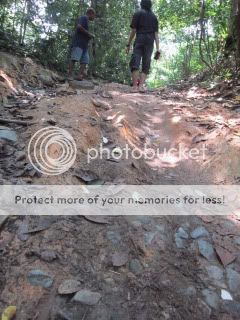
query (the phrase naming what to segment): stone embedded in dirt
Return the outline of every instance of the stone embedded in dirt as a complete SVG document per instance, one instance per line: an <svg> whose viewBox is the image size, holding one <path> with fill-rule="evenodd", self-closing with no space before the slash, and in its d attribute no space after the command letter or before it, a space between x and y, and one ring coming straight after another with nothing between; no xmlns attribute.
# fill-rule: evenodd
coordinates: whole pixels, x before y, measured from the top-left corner
<svg viewBox="0 0 240 320"><path fill-rule="evenodd" d="M26 153L22 151L19 151L15 153L16 161L20 161L18 162L25 160L26 158Z"/></svg>
<svg viewBox="0 0 240 320"><path fill-rule="evenodd" d="M79 291L81 286L81 284L80 282L76 280L70 279L71 280L66 280L62 282L58 289L58 293L61 295L67 295L75 293Z"/></svg>
<svg viewBox="0 0 240 320"><path fill-rule="evenodd" d="M115 231L117 232L113 231L108 231L107 234L107 239L113 243L114 244L119 244L121 240L121 236L120 236L119 232Z"/></svg>
<svg viewBox="0 0 240 320"><path fill-rule="evenodd" d="M94 173L89 170L85 170L79 169L80 170L75 170L75 171L73 175L78 178L82 180L87 183L94 181L98 179L98 176Z"/></svg>
<svg viewBox="0 0 240 320"><path fill-rule="evenodd" d="M6 127L6 129L3 129L3 127L0 127L0 139L7 140L5 141L13 142L13 143L17 142L17 136L15 131L11 130Z"/></svg>
<svg viewBox="0 0 240 320"><path fill-rule="evenodd" d="M48 124L53 125L51 126L55 126L57 123L57 122L54 118L49 119L47 120Z"/></svg>
<svg viewBox="0 0 240 320"><path fill-rule="evenodd" d="M205 301L210 307L214 309L218 309L219 303L219 298L217 294L215 292L208 289L206 289L202 291L202 293L205 299Z"/></svg>
<svg viewBox="0 0 240 320"><path fill-rule="evenodd" d="M221 312L224 312L235 317L237 317L233 319L239 319L240 311L240 303L236 301L223 301L221 304Z"/></svg>
<svg viewBox="0 0 240 320"><path fill-rule="evenodd" d="M175 241L177 248L182 249L186 247L187 241L185 241L189 239L189 236L187 232L181 227L177 230L177 231L175 235Z"/></svg>
<svg viewBox="0 0 240 320"><path fill-rule="evenodd" d="M101 297L102 297L100 293L89 291L91 290L83 289L76 293L73 298L72 301L81 303L87 305L91 306L95 305L100 301Z"/></svg>
<svg viewBox="0 0 240 320"><path fill-rule="evenodd" d="M41 83L42 81L42 84L46 86L50 86L50 87L54 85L54 81L50 76L41 74L41 75L38 76L38 79Z"/></svg>
<svg viewBox="0 0 240 320"><path fill-rule="evenodd" d="M70 86L74 88L75 89L89 90L93 90L95 86L94 85L92 82L84 80L82 81L81 81L74 80L69 82Z"/></svg>
<svg viewBox="0 0 240 320"><path fill-rule="evenodd" d="M206 320L210 319L212 313L212 309L202 300L198 299L197 302L198 306L201 311L202 315L202 318L200 318Z"/></svg>
<svg viewBox="0 0 240 320"><path fill-rule="evenodd" d="M208 275L208 276L216 285L221 286L224 282L224 273L222 269L216 266L207 266L206 268Z"/></svg>
<svg viewBox="0 0 240 320"><path fill-rule="evenodd" d="M178 293L182 295L187 297L191 297L191 298L197 295L197 290L192 286L190 286L186 288L182 288L178 290Z"/></svg>
<svg viewBox="0 0 240 320"><path fill-rule="evenodd" d="M228 268L227 271L227 277L228 285L230 289L232 292L239 293L240 283L240 273L239 273L234 270L230 268Z"/></svg>
<svg viewBox="0 0 240 320"><path fill-rule="evenodd" d="M98 224L109 224L109 222L105 216L84 216L85 219L91 222Z"/></svg>
<svg viewBox="0 0 240 320"><path fill-rule="evenodd" d="M115 252L112 257L112 263L114 267L121 267L127 264L128 260L128 254L123 252Z"/></svg>
<svg viewBox="0 0 240 320"><path fill-rule="evenodd" d="M203 227L201 226L197 228L191 233L191 237L194 239L196 239L204 237L209 237L209 232Z"/></svg>
<svg viewBox="0 0 240 320"><path fill-rule="evenodd" d="M227 250L219 246L215 247L215 248L217 255L222 263L224 267L225 267L230 264L236 260L237 256L236 254L233 254Z"/></svg>
<svg viewBox="0 0 240 320"><path fill-rule="evenodd" d="M58 311L57 311L55 315L54 320L73 320L76 318L74 318L66 312L61 310L60 310Z"/></svg>
<svg viewBox="0 0 240 320"><path fill-rule="evenodd" d="M22 222L19 227L17 233L17 237L18 235L19 240L23 241L27 241L29 237L28 233L27 235L28 229L28 224L24 222Z"/></svg>
<svg viewBox="0 0 240 320"><path fill-rule="evenodd" d="M179 238L184 239L189 239L189 236L187 232L181 227L177 230L176 234Z"/></svg>
<svg viewBox="0 0 240 320"><path fill-rule="evenodd" d="M138 259L134 259L130 261L129 266L130 271L136 275L138 275L142 273L143 272L143 268L142 265Z"/></svg>
<svg viewBox="0 0 240 320"><path fill-rule="evenodd" d="M233 299L231 295L228 291L224 290L221 290L221 296L222 300L229 301L233 301Z"/></svg>
<svg viewBox="0 0 240 320"><path fill-rule="evenodd" d="M109 110L112 109L111 105L108 103L104 101L97 99L92 99L92 102L95 107L100 108L105 110Z"/></svg>
<svg viewBox="0 0 240 320"><path fill-rule="evenodd" d="M57 259L57 255L55 251L51 250L46 250L42 252L41 253L41 260L48 262L51 262Z"/></svg>
<svg viewBox="0 0 240 320"><path fill-rule="evenodd" d="M149 246L150 245L151 245L154 239L157 234L157 232L148 232L144 234L144 241L145 245Z"/></svg>
<svg viewBox="0 0 240 320"><path fill-rule="evenodd" d="M203 240L198 240L198 244L199 250L202 256L206 258L207 260L211 261L215 260L216 257L214 249L212 245L212 244L207 241Z"/></svg>
<svg viewBox="0 0 240 320"><path fill-rule="evenodd" d="M28 280L31 284L31 285L36 286L40 286L46 289L50 289L53 284L53 280L54 281L52 277L43 271L41 270L36 269L30 271L27 276Z"/></svg>
<svg viewBox="0 0 240 320"><path fill-rule="evenodd" d="M236 244L240 246L240 237L237 237L234 241Z"/></svg>
<svg viewBox="0 0 240 320"><path fill-rule="evenodd" d="M109 140L105 137L102 138L103 144L105 144L105 145L109 143Z"/></svg>

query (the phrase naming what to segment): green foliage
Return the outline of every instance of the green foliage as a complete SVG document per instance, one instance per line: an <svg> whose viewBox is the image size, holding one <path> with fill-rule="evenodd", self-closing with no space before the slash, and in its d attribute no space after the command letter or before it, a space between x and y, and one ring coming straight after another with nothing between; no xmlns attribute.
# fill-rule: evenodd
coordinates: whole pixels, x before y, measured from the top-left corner
<svg viewBox="0 0 240 320"><path fill-rule="evenodd" d="M129 62L130 57L125 54L125 47L130 29L130 20L138 2L137 0L79 0L1 0L0 13L0 23L3 31L1 37L5 45L11 43L11 47L24 49L27 54L36 57L43 63L65 72L67 67L71 37L77 17L85 12L88 6L96 7L97 19L91 26L91 30L96 36L95 40L90 47L91 58L90 71L92 75L104 78L110 81L118 81L124 83L128 83L130 79ZM218 66L221 65L226 39L229 33L232 0L154 0L154 10L159 18L161 30L161 40L162 58L160 62L153 62L151 74L148 81L151 86L157 86L183 79L200 72L207 68L213 73L218 72ZM96 55L91 46L95 47Z"/></svg>

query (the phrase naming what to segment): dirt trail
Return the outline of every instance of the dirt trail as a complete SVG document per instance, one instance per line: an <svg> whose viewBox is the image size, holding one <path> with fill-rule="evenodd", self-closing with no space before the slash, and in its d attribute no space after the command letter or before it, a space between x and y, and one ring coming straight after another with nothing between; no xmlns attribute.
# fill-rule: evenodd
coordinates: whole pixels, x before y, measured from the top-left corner
<svg viewBox="0 0 240 320"><path fill-rule="evenodd" d="M238 215L224 218L178 217L151 217L149 212L147 216L106 218L107 224L95 223L82 217L11 217L1 230L0 237L0 311L10 304L17 305L17 320L35 319L70 320L132 320L213 319L222 320L239 319L240 309L240 224ZM168 89L140 94L129 93L129 88L118 84L106 84L89 91L67 92L61 87L44 92L44 97L38 100L39 93L32 91L33 99L30 104L17 110L25 120L28 116L35 124L25 128L13 125L19 137L19 143L5 146L6 153L1 155L1 173L3 182L39 184L85 184L77 172L89 170L105 184L235 184L239 182L239 168L240 126L238 110L231 111L223 107L223 102L206 90L187 86L181 90ZM63 175L54 177L39 176L27 162L27 158L16 162L16 152L26 150L27 143L36 131L53 123L70 132L76 141L78 153L74 167ZM104 136L108 149L123 148L128 144L133 149L143 151L145 147L158 150L159 156L151 160L130 158L116 161L106 156L88 162L88 151L92 148L99 148ZM84 296L86 304L72 301L73 294L59 295L58 290L61 283L69 278L78 281L79 289L88 289L102 296L96 304L93 295ZM33 272L45 271L53 282L48 290L42 288L47 275L39 274L41 286L32 286L28 276ZM193 159L177 152L180 145L186 149L201 151L205 143L206 147L204 158L201 152ZM225 250L223 256L228 258L228 264L224 267L213 249ZM199 240L207 251L213 251L210 258L206 259L199 253ZM220 297L223 289L231 294L233 301L225 301ZM113 254L118 261L126 260L121 267L113 266ZM100 100L101 107L95 107L96 100ZM29 234L26 230L38 230ZM110 110L104 110L107 103ZM173 152L164 152L174 148Z"/></svg>

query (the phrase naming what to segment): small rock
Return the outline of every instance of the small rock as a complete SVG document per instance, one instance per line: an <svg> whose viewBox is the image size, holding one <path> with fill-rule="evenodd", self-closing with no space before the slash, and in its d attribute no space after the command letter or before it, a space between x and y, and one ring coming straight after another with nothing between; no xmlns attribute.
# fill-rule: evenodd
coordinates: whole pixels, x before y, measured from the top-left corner
<svg viewBox="0 0 240 320"><path fill-rule="evenodd" d="M46 75L42 75L44 74L38 76L38 80L42 82L43 85L49 86L53 86L54 82L52 78L50 76Z"/></svg>
<svg viewBox="0 0 240 320"><path fill-rule="evenodd" d="M72 316L70 316L67 312L60 310L55 314L55 316L54 320L74 320Z"/></svg>
<svg viewBox="0 0 240 320"><path fill-rule="evenodd" d="M240 237L237 237L234 241L236 244L240 246Z"/></svg>
<svg viewBox="0 0 240 320"><path fill-rule="evenodd" d="M114 253L114 254L112 258L112 262L114 267L120 267L126 265L126 264L128 261L128 254L123 252L118 252Z"/></svg>
<svg viewBox="0 0 240 320"><path fill-rule="evenodd" d="M142 273L143 272L143 268L139 260L135 259L134 259L130 261L129 266L130 271L136 275L138 275Z"/></svg>
<svg viewBox="0 0 240 320"><path fill-rule="evenodd" d="M70 86L76 89L89 90L93 90L94 88L94 84L92 82L83 80L84 81L80 81L74 80L75 81L70 81Z"/></svg>
<svg viewBox="0 0 240 320"><path fill-rule="evenodd" d="M228 268L227 271L227 275L228 285L231 291L238 293L239 292L240 284L240 274L234 270L230 268Z"/></svg>
<svg viewBox="0 0 240 320"><path fill-rule="evenodd" d="M73 301L83 303L81 304L90 305L88 306L96 305L98 303L102 296L99 293L90 291L90 290L85 289L76 293L74 297L73 296Z"/></svg>
<svg viewBox="0 0 240 320"><path fill-rule="evenodd" d="M216 309L218 308L219 303L219 299L218 295L214 292L210 290L206 289L202 291L202 293L204 297L206 302L211 308Z"/></svg>
<svg viewBox="0 0 240 320"><path fill-rule="evenodd" d="M215 257L215 252L213 246L208 242L204 240L198 240L198 244L199 250L202 256L203 256L208 260L210 261L215 260L216 256Z"/></svg>
<svg viewBox="0 0 240 320"><path fill-rule="evenodd" d="M26 159L26 155L25 152L21 151L15 153L16 159L16 161L20 161L18 162L25 160Z"/></svg>
<svg viewBox="0 0 240 320"><path fill-rule="evenodd" d="M180 288L182 289L178 290L178 293L184 296L191 297L193 297L197 295L197 290L192 286L190 286L186 288Z"/></svg>
<svg viewBox="0 0 240 320"><path fill-rule="evenodd" d="M235 319L239 319L240 311L240 303L235 301L223 301L221 304L221 311L231 315L238 318Z"/></svg>
<svg viewBox="0 0 240 320"><path fill-rule="evenodd" d="M58 123L57 122L54 118L52 118L46 121L51 125L54 126Z"/></svg>
<svg viewBox="0 0 240 320"><path fill-rule="evenodd" d="M7 129L1 129L0 127L0 139L1 139L11 142L15 142L13 143L17 142L17 136L15 131Z"/></svg>
<svg viewBox="0 0 240 320"><path fill-rule="evenodd" d="M191 233L191 237L194 239L196 239L204 237L209 237L209 232L204 227L200 226Z"/></svg>
<svg viewBox="0 0 240 320"><path fill-rule="evenodd" d="M100 305L99 306L95 306L97 307L93 309L89 315L88 320L115 320L115 318L112 318L110 314L109 313L109 309L107 307Z"/></svg>
<svg viewBox="0 0 240 320"><path fill-rule="evenodd" d="M53 278L46 273L40 270L36 270L38 269L30 271L28 275L27 274L28 281L32 284L30 285L36 286L40 286L47 289L51 287L53 283Z"/></svg>
<svg viewBox="0 0 240 320"><path fill-rule="evenodd" d="M201 309L202 315L202 319L206 320L210 319L212 312L211 308L203 301L199 299L198 300L198 304L200 311Z"/></svg>
<svg viewBox="0 0 240 320"><path fill-rule="evenodd" d="M221 285L224 281L224 273L222 269L216 266L207 266L206 268L209 278L217 285L221 286Z"/></svg>
<svg viewBox="0 0 240 320"><path fill-rule="evenodd" d="M47 262L51 262L57 259L57 255L55 251L50 250L46 250L41 253L41 258L42 260Z"/></svg>
<svg viewBox="0 0 240 320"><path fill-rule="evenodd" d="M176 235L176 236L182 239L189 239L188 233L181 227L177 230Z"/></svg>
<svg viewBox="0 0 240 320"><path fill-rule="evenodd" d="M61 295L66 295L75 293L79 291L80 289L81 284L80 282L76 280L70 279L71 280L66 280L62 283L58 289L58 293Z"/></svg>
<svg viewBox="0 0 240 320"><path fill-rule="evenodd" d="M112 231L108 231L107 234L107 239L113 243L113 244L117 244L120 243L121 239L121 237L119 233L117 232Z"/></svg>
<svg viewBox="0 0 240 320"><path fill-rule="evenodd" d="M144 234L144 240L146 246L151 245L157 233L158 232L149 232Z"/></svg>
<svg viewBox="0 0 240 320"><path fill-rule="evenodd" d="M221 290L221 298L226 301L233 301L233 299L231 295L228 291L224 290Z"/></svg>
<svg viewBox="0 0 240 320"><path fill-rule="evenodd" d="M186 240L190 238L189 237L186 231L181 227L177 230L177 231L175 235L175 241L177 248L181 249L185 248L187 243Z"/></svg>

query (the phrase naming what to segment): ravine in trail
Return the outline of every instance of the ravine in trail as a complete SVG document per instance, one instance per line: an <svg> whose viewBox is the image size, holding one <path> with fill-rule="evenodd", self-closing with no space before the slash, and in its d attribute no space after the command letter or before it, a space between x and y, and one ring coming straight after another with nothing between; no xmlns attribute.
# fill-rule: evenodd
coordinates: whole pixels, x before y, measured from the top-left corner
<svg viewBox="0 0 240 320"><path fill-rule="evenodd" d="M115 319L188 319L238 319L240 304L239 288L240 284L240 227L238 214L227 217L152 217L149 211L149 215L132 217L85 217L81 216L45 217L11 217L1 222L0 239L0 260L1 264L0 281L0 311L11 305L17 305L16 320L34 319L108 320ZM95 80L93 89L72 88L68 82L54 82L53 87L37 83L38 88L27 86L5 73L3 83L8 93L8 100L1 104L2 118L24 121L26 123L5 123L6 128L0 128L9 137L0 139L1 183L22 184L59 185L118 184L233 184L239 183L239 121L237 92L226 100L220 96L219 87L214 91L203 88L197 83L185 82L177 86L149 91L145 94L129 93L129 87L113 83L104 84ZM67 130L75 139L78 151L77 159L72 169L62 175L49 177L40 174L28 163L27 146L32 135L49 124ZM115 151L129 144L131 150L144 150L145 146L157 151L159 156L153 159L114 159L105 155L101 158L89 157L88 151L94 148L98 150L101 144ZM177 153L181 145L183 149L205 150L204 157L200 152L195 159L185 157L187 152ZM17 93L8 85L9 81L18 89ZM164 151L171 149L176 151L169 154Z"/></svg>

